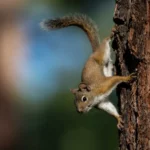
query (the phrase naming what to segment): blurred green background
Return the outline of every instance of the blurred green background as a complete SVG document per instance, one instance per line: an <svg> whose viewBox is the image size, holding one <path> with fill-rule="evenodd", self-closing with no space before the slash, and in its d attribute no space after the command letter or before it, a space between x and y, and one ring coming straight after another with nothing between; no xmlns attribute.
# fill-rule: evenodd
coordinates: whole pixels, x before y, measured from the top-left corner
<svg viewBox="0 0 150 150"><path fill-rule="evenodd" d="M15 97L19 101L18 110L20 120L19 139L16 145L17 148L23 150L84 150L114 150L118 149L118 133L116 125L117 121L113 117L102 111L93 109L88 114L81 115L76 112L74 104L74 97L68 89L77 87L80 81L81 73L84 63L91 53L92 49L89 41L85 33L80 29L76 27L71 27L55 31L46 32L40 28L39 23L44 19L59 17L71 13L77 12L86 14L96 22L99 28L99 33L101 39L109 35L113 26L113 16L115 1L113 0L78 0L74 1L70 0L35 0L29 1L17 0L13 3L18 3L13 11L15 11L13 16L21 31L21 35L24 37L19 52L13 50L16 54L21 53L14 59L17 60L17 65L14 65L16 69L14 77L16 80L12 83ZM117 104L117 99L114 93L110 97L114 104Z"/></svg>

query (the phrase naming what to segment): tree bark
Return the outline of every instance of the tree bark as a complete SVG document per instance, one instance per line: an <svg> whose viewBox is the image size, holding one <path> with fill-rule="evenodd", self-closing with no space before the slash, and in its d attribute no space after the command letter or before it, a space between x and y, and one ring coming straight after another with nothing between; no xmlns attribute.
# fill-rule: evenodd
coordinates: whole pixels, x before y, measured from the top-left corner
<svg viewBox="0 0 150 150"><path fill-rule="evenodd" d="M150 0L117 0L116 3L114 15L115 28L114 33L113 47L116 52L116 65L117 73L121 75L127 75L133 72L137 71L137 80L129 84L130 85L125 84L121 84L117 89L117 94L119 98L120 106L120 111L122 115L124 122L124 127L120 134L120 150L150 150Z"/></svg>

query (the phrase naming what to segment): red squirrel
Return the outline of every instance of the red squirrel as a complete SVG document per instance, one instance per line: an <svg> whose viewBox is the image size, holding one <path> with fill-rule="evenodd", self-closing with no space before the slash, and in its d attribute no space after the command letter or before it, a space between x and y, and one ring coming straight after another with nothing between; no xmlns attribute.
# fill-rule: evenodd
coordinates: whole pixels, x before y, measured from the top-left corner
<svg viewBox="0 0 150 150"><path fill-rule="evenodd" d="M73 89L71 91L75 97L75 103L77 110L79 113L83 113L87 112L94 107L100 109L104 110L115 117L116 118L118 122L117 126L119 129L123 128L123 122L121 116L117 111L116 107L110 102L108 97L116 87L119 84L123 82L128 82L135 78L137 78L136 77L135 73L132 74L128 76L119 76L113 75L113 66L111 56L111 49L109 43L111 40L111 36L106 38L101 42L100 42L98 33L98 29L96 25L93 21L93 20L86 16L87 15L79 14L72 14L74 15L70 15L59 18L46 20L41 23L42 27L45 29L49 30L58 29L71 26L75 26L79 27L84 30L84 31L87 35L91 43L93 52L86 62L82 72L81 81L81 82L78 87L79 88Z"/></svg>

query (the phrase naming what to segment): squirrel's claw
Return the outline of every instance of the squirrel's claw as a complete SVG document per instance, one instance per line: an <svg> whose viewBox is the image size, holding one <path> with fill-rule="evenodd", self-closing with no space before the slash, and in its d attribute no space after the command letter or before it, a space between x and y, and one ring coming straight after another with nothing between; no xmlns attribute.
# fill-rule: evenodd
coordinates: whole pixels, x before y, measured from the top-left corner
<svg viewBox="0 0 150 150"><path fill-rule="evenodd" d="M133 81L133 80L137 79L137 73L135 72L133 73L131 73L128 77L127 75L126 81L129 82Z"/></svg>
<svg viewBox="0 0 150 150"><path fill-rule="evenodd" d="M134 79L138 78L137 77L137 73L135 72L131 74L130 75L131 80Z"/></svg>
<svg viewBox="0 0 150 150"><path fill-rule="evenodd" d="M120 116L116 119L118 120L117 127L120 131L124 126L123 123L124 125L123 119L122 121L122 116Z"/></svg>

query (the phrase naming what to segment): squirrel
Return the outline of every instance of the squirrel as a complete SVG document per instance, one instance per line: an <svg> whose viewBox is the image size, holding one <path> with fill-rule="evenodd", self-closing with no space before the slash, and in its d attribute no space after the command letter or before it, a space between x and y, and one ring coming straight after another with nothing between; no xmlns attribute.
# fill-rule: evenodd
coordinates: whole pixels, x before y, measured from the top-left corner
<svg viewBox="0 0 150 150"><path fill-rule="evenodd" d="M72 89L71 90L75 97L75 104L76 108L79 113L85 113L94 108L102 109L103 110L114 116L117 120L118 121L117 125L118 129L124 128L123 127L123 121L121 116L118 112L116 108L110 101L108 97L116 87L119 84L123 82L128 82L136 78L135 72L127 76L121 76L113 75L113 66L111 56L111 49L109 43L111 40L112 36L105 38L101 43L100 41L98 33L98 28L94 21L85 15L81 14L72 14L74 15L69 15L62 17L54 19L49 19L42 22L41 24L43 28L49 30L58 29L71 26L75 26L79 27L84 30L84 31L87 35L91 43L93 52L90 56L86 62L84 67L82 71L81 82L78 86L78 88Z"/></svg>

